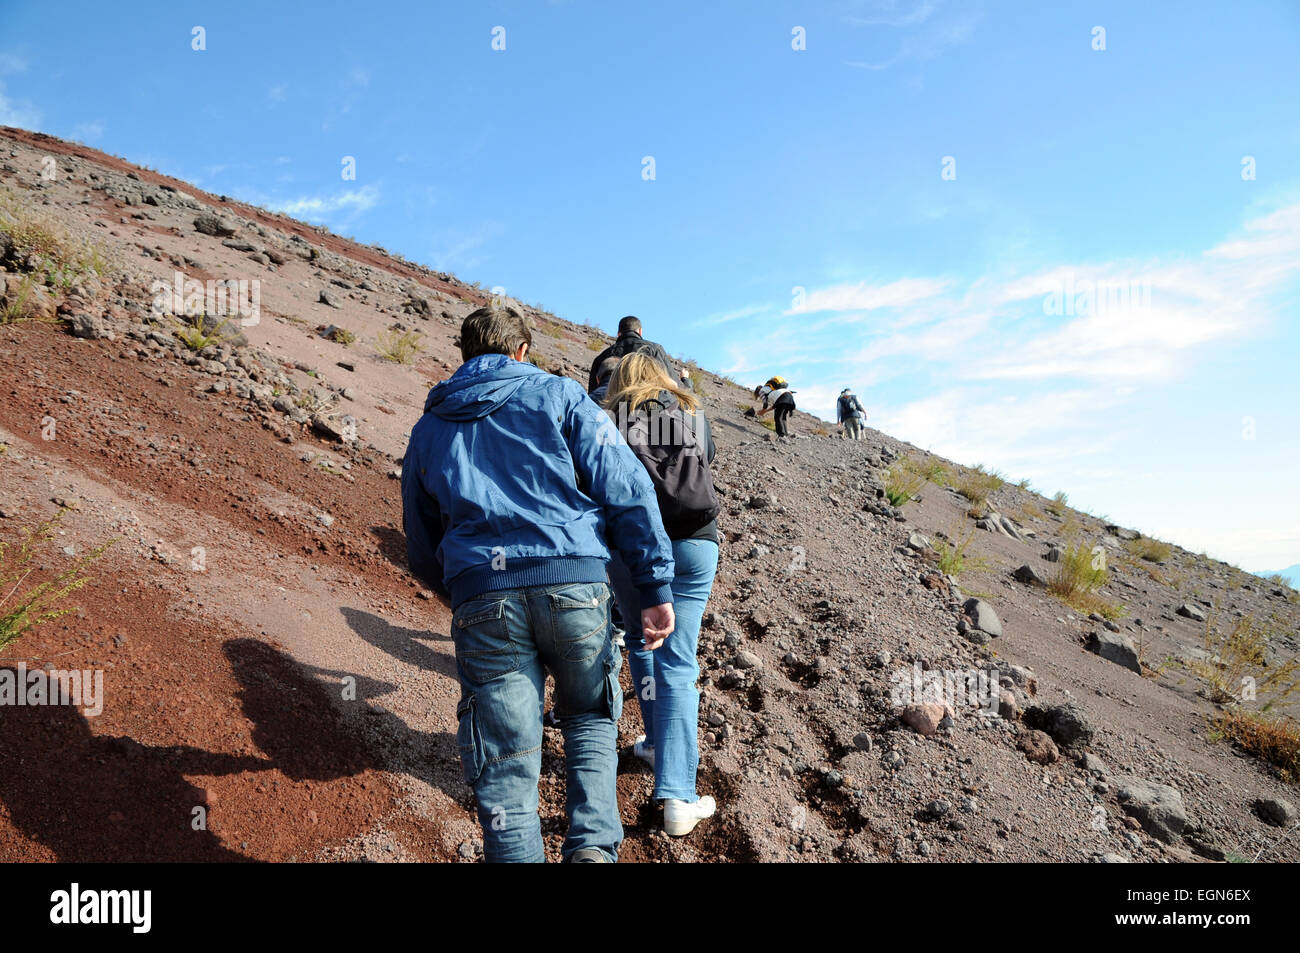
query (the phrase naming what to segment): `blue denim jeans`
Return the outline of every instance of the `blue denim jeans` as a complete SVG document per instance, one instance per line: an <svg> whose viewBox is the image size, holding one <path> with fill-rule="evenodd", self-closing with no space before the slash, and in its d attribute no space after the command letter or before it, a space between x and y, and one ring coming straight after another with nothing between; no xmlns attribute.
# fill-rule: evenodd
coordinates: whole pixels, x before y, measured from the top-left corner
<svg viewBox="0 0 1300 953"><path fill-rule="evenodd" d="M672 589L674 597L675 629L658 649L647 651L642 638L639 597L625 566L614 556L610 563L610 576L624 621L630 670L643 718L647 742L655 748L655 781L653 798L697 801L696 776L699 760L697 727L699 706L697 649L700 626L717 568L719 548L712 540L678 540L672 543L676 568Z"/></svg>
<svg viewBox="0 0 1300 953"><path fill-rule="evenodd" d="M484 835L485 859L489 862L544 862L544 852L538 812L545 677L548 670L555 679L554 711L564 736L569 827L562 853L566 860L576 849L597 848L614 862L623 837L616 795L617 727L623 696L618 679L621 657L610 643L610 589L605 583L574 583L485 593L463 603L453 615L452 631L462 692L458 710L457 741L466 783L473 787Z"/></svg>

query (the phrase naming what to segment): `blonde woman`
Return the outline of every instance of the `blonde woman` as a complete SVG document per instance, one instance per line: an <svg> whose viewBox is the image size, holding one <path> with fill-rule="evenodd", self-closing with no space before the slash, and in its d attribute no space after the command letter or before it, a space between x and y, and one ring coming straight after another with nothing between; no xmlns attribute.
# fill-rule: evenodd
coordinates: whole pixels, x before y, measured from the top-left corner
<svg viewBox="0 0 1300 953"><path fill-rule="evenodd" d="M610 382L604 406L655 484L664 527L672 544L675 568L672 584L676 625L669 637L647 640L637 622L641 617L638 593L623 563L615 555L610 561L610 576L626 628L629 663L646 731L633 746L635 754L655 769L654 798L663 801L665 830L671 836L683 836L716 811L714 798L696 793L696 776L699 758L697 732L699 704L697 646L701 621L717 569L719 541L716 519L719 510L709 467L716 450L696 394L674 382L658 361L639 352L623 356Z"/></svg>

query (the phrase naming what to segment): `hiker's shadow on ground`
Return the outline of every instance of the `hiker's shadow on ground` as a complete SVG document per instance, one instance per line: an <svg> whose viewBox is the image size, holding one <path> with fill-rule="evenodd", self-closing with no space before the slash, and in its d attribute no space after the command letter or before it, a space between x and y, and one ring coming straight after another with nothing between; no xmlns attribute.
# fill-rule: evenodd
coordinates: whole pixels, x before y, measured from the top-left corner
<svg viewBox="0 0 1300 953"><path fill-rule="evenodd" d="M404 570L408 570L407 547L404 533L387 526L371 526L371 532L376 538L379 549L383 556L396 566Z"/></svg>
<svg viewBox="0 0 1300 953"><path fill-rule="evenodd" d="M445 676L453 680L458 679L453 655L438 652L423 642L429 640L451 642L450 636L424 629L412 629L393 625L381 617L359 609L343 607L341 611L350 628L369 644L383 651L398 660Z"/></svg>
<svg viewBox="0 0 1300 953"><path fill-rule="evenodd" d="M387 686L356 684L356 702L344 702L341 690L329 684L282 651L259 640L246 638L227 641L222 649L240 686L236 697L246 718L251 722L253 743L270 758L272 764L292 780L334 780L381 767L358 733L345 723L335 704L365 704L366 691L381 695ZM339 693L331 698L333 687Z"/></svg>
<svg viewBox="0 0 1300 953"><path fill-rule="evenodd" d="M446 773L436 771L437 764L457 763L458 755L454 733L413 730L400 716L371 704L371 700L391 692L395 686L354 673L301 664L287 654L254 638L228 641L223 648L241 685L239 700L246 717L253 723L253 739L274 765L293 779L329 780L375 770L411 775L443 790L455 800L465 797L464 785L446 782ZM346 686L343 680L350 677L356 681Z"/></svg>
<svg viewBox="0 0 1300 953"><path fill-rule="evenodd" d="M304 665L262 640L241 637L221 646L239 686L235 697L249 723L258 755L233 755L187 746L149 746L128 737L97 735L81 709L60 705L0 705L0 800L14 828L64 862L247 861L247 857L225 847L217 832L192 829L195 808L204 804L204 793L186 777L230 775L279 769L291 781L330 781L377 770L408 774L444 790L453 800L464 800L467 790L460 782L454 733L416 731L398 716L368 703L395 687L378 679ZM355 678L344 693L344 677Z"/></svg>
<svg viewBox="0 0 1300 953"><path fill-rule="evenodd" d="M58 862L243 861L250 859L226 848L214 832L192 829L195 807L203 804L203 794L185 775L225 775L270 767L266 758L223 754L186 746L148 746L127 737L96 735L82 710L68 705L21 706L0 705L0 798L12 824L25 836L47 848Z"/></svg>

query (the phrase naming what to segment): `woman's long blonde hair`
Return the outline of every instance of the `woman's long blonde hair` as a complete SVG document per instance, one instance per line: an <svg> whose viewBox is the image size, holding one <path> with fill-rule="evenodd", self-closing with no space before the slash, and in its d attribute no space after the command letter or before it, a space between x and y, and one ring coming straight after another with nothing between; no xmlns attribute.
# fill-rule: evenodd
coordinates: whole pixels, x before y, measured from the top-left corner
<svg viewBox="0 0 1300 953"><path fill-rule="evenodd" d="M674 396L685 411L689 413L694 412L699 405L698 397L672 380L659 361L639 352L634 352L622 357L610 381L605 402L605 408L614 408L625 401L630 415L647 402L659 399L661 393L665 391Z"/></svg>

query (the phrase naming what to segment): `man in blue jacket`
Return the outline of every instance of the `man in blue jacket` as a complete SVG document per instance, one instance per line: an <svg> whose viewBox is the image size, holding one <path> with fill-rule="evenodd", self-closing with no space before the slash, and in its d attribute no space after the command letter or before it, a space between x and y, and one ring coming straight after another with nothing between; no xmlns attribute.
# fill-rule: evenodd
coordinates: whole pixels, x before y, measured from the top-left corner
<svg viewBox="0 0 1300 953"><path fill-rule="evenodd" d="M610 420L577 383L523 362L532 343L527 321L513 308L485 307L466 317L461 329L462 367L428 394L423 415L412 431L402 470L404 522L411 571L450 600L460 693L457 740L465 778L476 794L487 861L544 861L538 809L544 687L547 670L555 679L554 709L565 739L569 828L562 853L569 862L614 862L623 836L616 796L617 728L623 696L618 677L622 656L611 646L607 537L630 569L640 595L648 647L660 645L675 627L672 603L673 556L650 478Z"/></svg>

